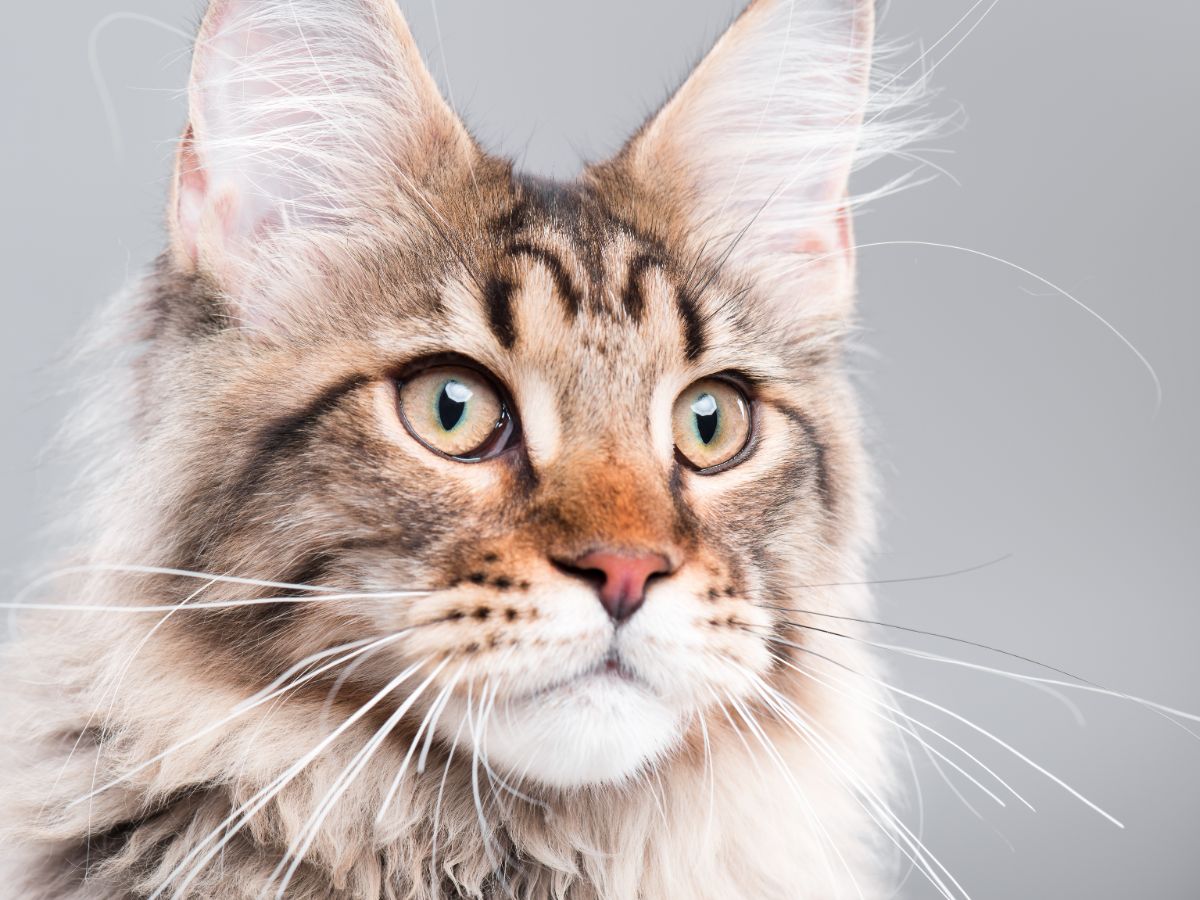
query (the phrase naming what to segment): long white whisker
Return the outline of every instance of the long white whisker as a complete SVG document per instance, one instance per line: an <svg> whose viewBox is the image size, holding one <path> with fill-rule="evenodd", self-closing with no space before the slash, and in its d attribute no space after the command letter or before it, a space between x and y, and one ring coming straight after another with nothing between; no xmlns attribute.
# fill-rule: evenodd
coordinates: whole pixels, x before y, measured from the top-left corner
<svg viewBox="0 0 1200 900"><path fill-rule="evenodd" d="M858 250L882 247L909 246L950 250L978 257L1003 265L1035 280L1078 307L1097 321L1131 351L1152 379L1155 393L1155 413L1162 406L1163 390L1161 381L1154 367L1143 353L1109 320L1064 288L1027 268L1009 260L977 249L949 243L917 240L889 240L857 244L853 249ZM825 254L806 261L797 268L803 268L839 254Z"/></svg>
<svg viewBox="0 0 1200 900"><path fill-rule="evenodd" d="M902 732L900 744L909 770L916 799L917 815L916 836L924 842L925 821L926 817L924 793L909 742L909 737ZM916 869L915 862L910 860L903 876L889 896L889 900L898 897ZM914 734L913 738L922 748L944 780L948 778L944 773L936 759L931 753L927 742Z"/></svg>
<svg viewBox="0 0 1200 900"><path fill-rule="evenodd" d="M958 659L927 651L879 642L874 642L873 646L921 659L962 667L1028 683L1032 686L1047 685L1129 701L1155 712L1163 714L1169 719L1176 717L1200 723L1200 715L1195 714L1130 694L1105 688L1091 683L1080 683L1024 674ZM1172 720L1194 738L1200 739L1195 732Z"/></svg>
<svg viewBox="0 0 1200 900"><path fill-rule="evenodd" d="M774 765L792 793L800 802L802 811L822 841L817 845L821 848L822 858L831 885L839 883L824 847L825 843L830 847L845 871L860 900L864 900L864 895L851 867L808 799L774 746L765 733L741 703L731 695L726 695L727 701L738 714ZM721 708L725 710L725 705L721 703Z"/></svg>
<svg viewBox="0 0 1200 900"><path fill-rule="evenodd" d="M121 666L115 681L108 690L109 700L105 722L110 721L119 696L120 688L134 661L142 649L171 617L177 609L182 607L213 585L213 581L209 580L190 594L175 608L165 613L159 620L141 639ZM86 846L84 867L87 872L90 863L91 847L91 825L96 783L99 779L99 769L103 748L98 744L93 764L89 791L93 793L93 799L88 800L88 836ZM98 706L92 712L85 727L90 726L98 710ZM69 761L69 757L64 763L63 771Z"/></svg>
<svg viewBox="0 0 1200 900"><path fill-rule="evenodd" d="M753 673L747 672L760 696L773 710L807 737L811 746L831 765L835 776L852 788L852 794L867 814L906 856L918 865L931 884L949 900L953 900L954 894L939 875L939 869L964 898L970 896L949 871L908 828L857 772L852 769L817 731L804 713Z"/></svg>
<svg viewBox="0 0 1200 900"><path fill-rule="evenodd" d="M105 612L143 614L150 613L170 613L180 609L193 610L225 609L279 604L283 603L301 605L336 602L351 600L386 600L418 596L426 596L433 592L408 590L385 592L350 592L338 594L325 594L309 597L278 596L220 601L209 601L184 605L186 601L170 605L130 605L46 603L0 602L0 608L20 610L40 610L74 612Z"/></svg>
<svg viewBox="0 0 1200 900"><path fill-rule="evenodd" d="M361 706L336 729L324 738L284 772L229 815L205 839L201 841L175 866L149 900L156 900L216 836L224 832L218 843L195 863L186 877L173 894L174 898L184 898L188 886L213 857L247 824L249 820L342 734L356 723L424 665L429 660L423 660L410 666L394 678L372 698Z"/></svg>
<svg viewBox="0 0 1200 900"><path fill-rule="evenodd" d="M251 705L264 696L272 693L287 682L294 675L302 671L315 662L346 650L356 649L365 645L374 643L380 639L362 638L324 649L308 656L295 663L262 689L240 703L235 709L240 709L244 706Z"/></svg>
<svg viewBox="0 0 1200 900"><path fill-rule="evenodd" d="M872 697L865 692L849 688L843 690L818 675L810 668L802 666L790 660L782 659L783 664L793 670L843 696L858 696L932 734L944 741L986 772L1018 800L1032 811L1036 811L1033 805L997 773L974 754L940 731L905 712L898 707ZM934 747L926 745L927 750L951 766L1001 806L1007 806L1004 801L953 760ZM919 735L907 727L895 722L897 728L923 743ZM888 718L874 710L867 710L877 717ZM837 679L840 683L845 684L845 680Z"/></svg>
<svg viewBox="0 0 1200 900"><path fill-rule="evenodd" d="M169 617L172 613L168 611L143 637L120 668L115 682L100 698L101 705L111 690L108 715L110 717L119 692L120 686L138 653ZM70 762L99 711L99 704L91 712L67 756L47 794L40 813L44 813L51 794L55 791ZM101 749L98 746L91 786L94 790ZM183 601L184 603L199 595L211 582L199 588Z"/></svg>
<svg viewBox="0 0 1200 900"><path fill-rule="evenodd" d="M310 822L296 837L305 836L297 849L294 844L270 878L274 879L291 854L293 860L282 880L276 894L277 900L283 900L286 889L302 862L304 857L319 833L320 826L332 811L338 800L345 794L379 748L449 661L448 657L437 665L434 669L409 695L351 760L342 776L337 779L319 806Z"/></svg>
<svg viewBox="0 0 1200 900"><path fill-rule="evenodd" d="M504 791L512 797L540 808L544 812L549 812L549 807L547 803L520 790L511 784L494 770L489 761L487 751L488 725L496 709L499 691L499 683L493 686L492 698L486 713L480 761L491 783ZM516 649L510 647L501 658L496 669L503 669Z"/></svg>
<svg viewBox="0 0 1200 900"><path fill-rule="evenodd" d="M446 762L440 781L435 807L431 848L430 871L430 896L436 896L442 895L437 886L437 856L440 832L440 817L446 785L456 749L466 723L466 715L460 718L459 726L453 739L449 744ZM431 731L428 740L433 736Z"/></svg>
<svg viewBox="0 0 1200 900"><path fill-rule="evenodd" d="M712 829L716 801L715 770L713 763L711 741L709 731L704 713L701 711L698 715L698 720L701 733L704 751L704 771L707 776L709 800L705 828L705 843L706 847L711 841Z"/></svg>
<svg viewBox="0 0 1200 900"><path fill-rule="evenodd" d="M18 597L25 596L43 585L62 578L82 574L112 573L168 576L250 586L289 590L336 593L337 589L332 588L265 580L214 573L201 572L175 568L140 565L97 563L64 567L36 578L23 588Z"/></svg>
<svg viewBox="0 0 1200 900"><path fill-rule="evenodd" d="M193 36L165 22L150 16L128 11L109 13L93 26L88 37L88 59L94 83L100 98L102 108L109 131L114 158L121 161L125 155L119 120L113 98L104 78L99 59L99 37L112 24L118 21L128 21L149 24L189 42Z"/></svg>
<svg viewBox="0 0 1200 900"><path fill-rule="evenodd" d="M398 640L407 634L407 630L388 635L354 651L339 659L325 665L293 682L262 696L250 703L242 703L227 717L176 743L101 786L67 804L64 808L68 809L124 782L175 752L218 730L253 709L315 678L363 652L367 652L375 647Z"/></svg>
<svg viewBox="0 0 1200 900"><path fill-rule="evenodd" d="M1037 763L1010 744L976 723L953 711L932 701L909 692L869 675L861 676L910 699L943 713L993 741L1021 760L1116 826L1123 829L1123 823L1081 793L1058 776ZM809 652L832 663L840 665L837 661L801 645L771 635L767 640L789 646L802 651Z"/></svg>
<svg viewBox="0 0 1200 900"><path fill-rule="evenodd" d="M473 713L473 685L468 683L467 708L466 715L469 727L472 754L471 767L471 786L473 800L485 853L488 858L493 873L498 872L503 865L494 850L493 831L487 820L483 805L479 778L480 744L480 731L487 702L486 697L490 687L490 682L486 682L482 688L478 715Z"/></svg>
<svg viewBox="0 0 1200 900"><path fill-rule="evenodd" d="M1163 717L1199 741L1200 735L1183 725L1176 717L1200 723L1200 715L1191 713L1134 695L1110 689L1075 674L1032 658L974 641L943 634L877 621L786 607L771 607L780 611L881 627L945 640L1009 657L1075 680L1069 681L1031 675L969 662L923 650L873 640L828 629L789 620L788 624L834 637L853 641L919 658L978 670L1023 682L1032 687L1058 687L1130 701ZM1077 722L1083 723L1083 714L1073 702L1056 691L1049 691L1050 695L1068 707Z"/></svg>
<svg viewBox="0 0 1200 900"><path fill-rule="evenodd" d="M418 745L426 731L432 736L441 713L448 701L455 686L464 669L460 667L447 681L446 685L437 696L424 717L413 738L400 767L387 791L376 816L376 825L382 822L389 807L401 785L406 772Z"/></svg>

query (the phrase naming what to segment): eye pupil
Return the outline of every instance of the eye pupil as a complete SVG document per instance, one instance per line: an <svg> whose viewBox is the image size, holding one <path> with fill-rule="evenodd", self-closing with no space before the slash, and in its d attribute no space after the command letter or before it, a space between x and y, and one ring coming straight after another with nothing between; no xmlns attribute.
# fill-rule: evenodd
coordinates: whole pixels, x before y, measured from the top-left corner
<svg viewBox="0 0 1200 900"><path fill-rule="evenodd" d="M714 376L695 381L678 396L672 410L672 426L677 458L694 470L706 474L718 472L741 461L740 453L748 451L752 424L751 414L752 406L745 392L730 378Z"/></svg>
<svg viewBox="0 0 1200 900"><path fill-rule="evenodd" d="M720 421L718 404L716 400L711 394L704 393L690 406L694 415L697 434L701 441L706 445L711 444L718 433Z"/></svg>
<svg viewBox="0 0 1200 900"><path fill-rule="evenodd" d="M445 431L452 431L463 419L471 392L469 388L459 382L451 380L446 383L439 394L437 402L437 410L439 423Z"/></svg>
<svg viewBox="0 0 1200 900"><path fill-rule="evenodd" d="M510 415L501 394L492 378L476 366L446 364L427 366L397 378L399 412L402 423L413 438L436 454L461 462L478 462L493 458L509 448L518 438L514 416Z"/></svg>

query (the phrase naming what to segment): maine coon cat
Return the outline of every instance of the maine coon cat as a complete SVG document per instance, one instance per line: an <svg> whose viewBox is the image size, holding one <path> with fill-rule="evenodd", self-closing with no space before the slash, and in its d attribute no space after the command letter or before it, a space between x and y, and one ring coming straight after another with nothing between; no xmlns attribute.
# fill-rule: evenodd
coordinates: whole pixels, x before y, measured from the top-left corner
<svg viewBox="0 0 1200 900"><path fill-rule="evenodd" d="M75 565L47 586L62 608L24 617L4 674L3 896L26 898L568 898L582 900L882 897L890 857L924 857L893 812L870 657L861 644L827 633L822 615L866 617L863 557L871 539L870 490L841 346L854 317L851 169L899 146L906 134L886 112L893 93L871 87L872 0L754 0L680 88L615 157L560 185L524 176L479 148L437 91L392 0L213 0L200 29L168 217L169 245L153 270L107 318L122 352L91 407L94 487L78 513L84 542Z"/></svg>

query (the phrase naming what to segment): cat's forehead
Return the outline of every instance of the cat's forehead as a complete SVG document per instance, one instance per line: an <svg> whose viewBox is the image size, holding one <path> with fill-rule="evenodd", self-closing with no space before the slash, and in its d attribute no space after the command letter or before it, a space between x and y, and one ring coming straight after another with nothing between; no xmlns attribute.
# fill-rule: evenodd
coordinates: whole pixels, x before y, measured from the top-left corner
<svg viewBox="0 0 1200 900"><path fill-rule="evenodd" d="M408 271L414 279L403 285L384 281L378 285L376 319L406 347L419 346L418 352L463 354L507 380L527 377L557 388L567 402L604 404L630 394L630 385L659 382L672 372L681 377L743 366L741 352L753 345L736 304L718 302L728 292L712 272L644 226L638 226L585 186L522 178L493 190L485 210L470 202L457 210L456 233L467 236L448 269L425 264L418 251Z"/></svg>
<svg viewBox="0 0 1200 900"><path fill-rule="evenodd" d="M577 371L612 375L618 370L653 369L665 363L686 364L703 354L708 340L695 285L680 258L662 241L613 211L602 198L578 186L527 180L521 182L509 213L497 224L492 270L484 289L484 306L490 328L499 343L518 357L542 361L570 360Z"/></svg>

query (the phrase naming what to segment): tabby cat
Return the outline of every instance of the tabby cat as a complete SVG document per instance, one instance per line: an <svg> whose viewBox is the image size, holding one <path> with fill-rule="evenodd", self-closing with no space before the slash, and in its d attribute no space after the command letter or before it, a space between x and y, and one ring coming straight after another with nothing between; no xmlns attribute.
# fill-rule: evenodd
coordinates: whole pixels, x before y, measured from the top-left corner
<svg viewBox="0 0 1200 900"><path fill-rule="evenodd" d="M212 0L199 32L168 214L169 244L151 272L105 318L113 369L86 409L92 488L76 509L84 544L70 566L41 586L58 605L23 617L4 675L2 802L6 898L565 898L583 900L887 897L890 858L919 852L895 814L872 658L825 616L867 617L863 559L871 539L870 484L843 357L854 306L851 169L896 149L907 135L888 111L896 93L870 76L873 0L753 0L675 94L615 156L563 184L527 176L481 149L438 93L392 0Z"/></svg>

